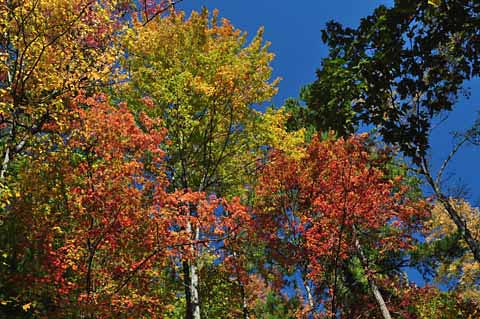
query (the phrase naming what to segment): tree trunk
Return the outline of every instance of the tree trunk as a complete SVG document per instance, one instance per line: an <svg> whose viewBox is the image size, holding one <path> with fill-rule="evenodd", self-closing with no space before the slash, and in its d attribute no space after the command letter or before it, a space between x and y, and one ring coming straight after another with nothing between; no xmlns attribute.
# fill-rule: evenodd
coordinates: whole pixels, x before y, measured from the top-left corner
<svg viewBox="0 0 480 319"><path fill-rule="evenodd" d="M245 288L245 286L242 282L240 278L240 275L238 269L237 270L237 282L240 288L241 297L242 303L242 318L245 319L249 319L249 312L247 296ZM233 255L236 260L237 258L237 254L234 250L233 252Z"/></svg>
<svg viewBox="0 0 480 319"><path fill-rule="evenodd" d="M186 319L201 319L200 310L199 287L199 279L197 266L194 259L192 261L183 261L184 282L186 298ZM189 246L194 257L195 255L196 245L193 244ZM191 234L193 231L192 227L189 222L187 225L187 232ZM199 239L199 231L197 228L195 231L195 241Z"/></svg>
<svg viewBox="0 0 480 319"><path fill-rule="evenodd" d="M249 315L248 303L244 285L239 281L240 288L241 288L242 306L243 319L248 319L250 318Z"/></svg>
<svg viewBox="0 0 480 319"><path fill-rule="evenodd" d="M368 280L375 298L379 306L381 311L384 318L385 319L391 319L391 315L381 294L373 279L369 278Z"/></svg>
<svg viewBox="0 0 480 319"><path fill-rule="evenodd" d="M13 157L15 153L17 153L21 151L25 145L26 143L26 139L24 139L13 148L7 147L3 156L2 167L1 165L0 176L0 181L4 180L6 177L7 172L9 164Z"/></svg>
<svg viewBox="0 0 480 319"><path fill-rule="evenodd" d="M201 319L200 312L199 287L199 279L197 269L195 262L192 262L190 266L190 286L191 296L192 318L195 319Z"/></svg>
<svg viewBox="0 0 480 319"><path fill-rule="evenodd" d="M469 247L473 255L475 260L480 263L480 244L476 241L468 228L466 223L461 217L461 216L453 206L448 198L441 192L439 184L434 180L429 170L427 162L425 158L423 158L421 169L422 174L426 177L427 181L432 188L438 200L442 203L444 207L447 211L451 219L457 227L461 235Z"/></svg>
<svg viewBox="0 0 480 319"><path fill-rule="evenodd" d="M0 180L4 180L5 178L6 173L8 166L10 158L10 149L7 147L5 151L4 159L3 160L0 175Z"/></svg>
<svg viewBox="0 0 480 319"><path fill-rule="evenodd" d="M479 244L473 237L465 222L458 213L454 207L453 207L448 198L442 195L437 193L437 197L439 200L441 202L456 225L462 236L471 250L476 261L480 263L480 248Z"/></svg>
<svg viewBox="0 0 480 319"><path fill-rule="evenodd" d="M315 306L311 289L307 281L304 278L303 282L306 292L307 296L307 300L310 307L312 311L315 309Z"/></svg>
<svg viewBox="0 0 480 319"><path fill-rule="evenodd" d="M184 276L183 281L185 292L186 303L185 316L186 319L192 319L193 317L192 304L191 296L190 281L191 283L190 274L190 266L188 261L184 261L183 264L183 274Z"/></svg>
<svg viewBox="0 0 480 319"><path fill-rule="evenodd" d="M310 288L307 283L307 285L305 285L306 290L307 294L307 298L308 302L309 305L312 310L314 309L313 297L311 292L311 288Z"/></svg>
<svg viewBox="0 0 480 319"><path fill-rule="evenodd" d="M367 274L367 279L373 294L379 307L381 312L384 319L392 319L392 318L381 293L373 278ZM364 270L367 271L368 269L368 262L364 254L361 246L358 240L355 235L355 244L356 248L358 251Z"/></svg>

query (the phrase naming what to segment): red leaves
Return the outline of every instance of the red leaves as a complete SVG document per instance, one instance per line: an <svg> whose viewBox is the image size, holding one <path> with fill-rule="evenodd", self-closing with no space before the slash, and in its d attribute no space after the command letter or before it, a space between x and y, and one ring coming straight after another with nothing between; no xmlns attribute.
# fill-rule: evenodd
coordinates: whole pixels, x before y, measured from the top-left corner
<svg viewBox="0 0 480 319"><path fill-rule="evenodd" d="M373 248L379 252L400 250L409 247L410 235L419 226L419 222L426 214L426 207L424 203L410 200L407 195L408 188L403 185L400 177L389 179L385 163L392 160L392 155L385 150L370 150L365 136L354 136L346 140L341 139L321 141L316 137L309 146L305 158L296 161L278 152L272 154L270 163L264 169L256 192L259 199L255 212L261 235L279 261L285 263L285 258L289 258L291 263L307 264L310 270L309 277L315 281L321 280L326 266L350 258L359 253L353 242L358 239L362 245Z"/></svg>
<svg viewBox="0 0 480 319"><path fill-rule="evenodd" d="M70 112L62 121L63 125L51 125L51 142L43 152L41 148L33 150L31 164L25 172L31 179L15 207L19 209L19 218L23 218L23 211L31 212L25 219L25 225L31 228L25 246L36 250L37 268L31 281L39 292L46 292L61 303L77 302L82 312L95 313L104 318L115 317L125 307L143 313L151 311L143 303L149 298L147 286L156 275L153 264L164 257L168 246L172 241L168 226L160 224L165 221L154 214L163 205L167 197L165 190L167 183L163 165L164 152L160 149L166 132L158 120L151 119L144 114L135 115L123 105L119 107L112 106L104 95L99 94L90 97L80 96L74 99L69 106ZM137 270L138 276L132 281L127 275L139 265L143 266ZM114 291L125 284L128 289ZM111 307L110 304L118 304L119 308ZM153 253L153 258L145 259Z"/></svg>
<svg viewBox="0 0 480 319"><path fill-rule="evenodd" d="M153 119L142 113L134 114L124 103L114 107L103 94L88 97L81 95L70 102L70 113L61 125L52 125L53 142L44 153L41 148L31 157L36 159L28 171L34 182L24 187L21 200L38 193L38 198L18 205L19 212L32 210L34 218L23 216L32 230L31 243L25 239L25 245L37 245L40 271L30 279L38 287L43 287L65 303L76 302L83 313L95 313L105 318L117 316L125 310L136 315L153 314L160 302L150 288L166 263L197 262L201 257L210 258L211 263L236 277L241 284L248 287L251 276L246 265L251 263L247 254L242 254L257 237L260 250L265 246L271 258L290 272L307 269L309 278L320 287L331 287L323 283L325 273L358 253L357 240L364 246L380 255L409 248L412 233L425 213L425 204L409 200L401 177L390 179L385 164L392 159L387 151L369 149L364 137L353 137L347 140L321 141L315 138L302 159L292 159L279 152L271 154L271 162L264 167L256 188L254 218L238 197L229 200L207 193L185 189L168 193L162 146L166 133L160 120ZM269 279L278 290L282 288L284 273L272 266ZM54 219L43 211L43 207L52 207ZM58 188L53 194L48 188L52 185ZM144 103L154 103L146 98Z"/></svg>
<svg viewBox="0 0 480 319"><path fill-rule="evenodd" d="M172 246L177 250L177 254L181 254L186 253L184 249L190 245L199 245L203 246L216 245L225 246L230 242L236 240L238 235L243 231L247 229L250 221L250 215L245 206L241 204L239 198L234 198L229 201L224 199L218 198L214 195L208 195L204 192L194 192L188 191L177 191L171 194L167 197L164 205L161 209L160 214L161 218L170 225L170 229L178 229L171 234L176 239ZM195 231L191 230L198 230L200 237L196 236ZM188 256L189 259L195 256Z"/></svg>

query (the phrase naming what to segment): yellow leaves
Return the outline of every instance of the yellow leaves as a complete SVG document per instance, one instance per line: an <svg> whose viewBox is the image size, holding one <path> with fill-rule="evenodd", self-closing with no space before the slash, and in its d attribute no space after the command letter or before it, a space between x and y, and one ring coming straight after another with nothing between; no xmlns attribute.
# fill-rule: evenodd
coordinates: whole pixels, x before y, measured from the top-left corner
<svg viewBox="0 0 480 319"><path fill-rule="evenodd" d="M10 36L6 39L11 47L21 53L20 58L23 62L21 69L14 76L22 76L22 80L25 84L25 89L30 91L30 99L34 98L49 90L62 90L66 87L79 85L81 78L85 85L85 79L106 80L106 74L102 70L111 67L113 50L113 46L99 47L92 47L88 41L88 36L95 37L100 41L102 37L107 35L111 27L110 14L105 10L108 6L82 0L76 0L36 1L29 0L21 2L9 15L0 15L0 21L7 20L0 24L8 26L6 32L14 36ZM1 61L7 64L15 62L6 60L3 56Z"/></svg>
<svg viewBox="0 0 480 319"><path fill-rule="evenodd" d="M142 103L140 107L149 115L162 116L169 130L170 145L166 149L174 159L185 158L192 180L188 183L198 184L206 170L215 170L206 174L218 184L228 185L232 188L242 188L249 177L246 172L253 169L262 146L281 145L286 149L296 143L297 136L291 136L282 131L280 122L261 124L260 115L252 108L252 104L261 103L271 98L276 92L277 81L270 80L272 54L268 52L260 31L251 43L246 44L246 34L234 28L228 20L218 18L218 13L214 13L212 19L206 10L200 13L193 12L188 19L183 13L177 13L166 18L153 20L144 27L135 27L135 31L126 32L124 44L131 54L123 63L129 70L129 82L117 90L120 95L139 101L146 95L155 100L155 107L148 108ZM279 134L286 134L274 138L272 129ZM176 171L180 172L184 169L179 167Z"/></svg>
<svg viewBox="0 0 480 319"><path fill-rule="evenodd" d="M478 263L470 263L472 264L467 264L463 266L463 270L467 273L471 273L480 272L480 264Z"/></svg>
<svg viewBox="0 0 480 319"><path fill-rule="evenodd" d="M281 151L295 159L299 159L304 156L305 152L304 145L304 141L305 129L303 128L297 131L291 132L287 132L286 127L286 122L289 116L284 109L275 110L270 108L261 116L261 120L259 124L258 131L261 136L260 140L262 140L268 145L276 149Z"/></svg>
<svg viewBox="0 0 480 319"><path fill-rule="evenodd" d="M432 219L427 225L430 230L428 240L432 240L440 237L443 235L452 235L457 229L454 223L449 216L448 213L441 203L437 202L432 211ZM451 199L450 201L457 211L461 212L461 216L465 221L474 238L478 240L480 239L480 211L476 208L471 207L467 201Z"/></svg>
<svg viewBox="0 0 480 319"><path fill-rule="evenodd" d="M20 197L20 193L15 184L11 184L9 185L7 181L1 181L0 184L0 211L6 207L8 205L10 205L13 200ZM0 220L0 226L2 222L2 221L1 217Z"/></svg>
<svg viewBox="0 0 480 319"><path fill-rule="evenodd" d="M438 7L440 5L441 1L442 0L428 0L428 4L432 5L433 6Z"/></svg>
<svg viewBox="0 0 480 319"><path fill-rule="evenodd" d="M459 290L464 298L468 298L480 304L480 289L476 283L480 277L480 264L474 260L473 254L469 251L465 242L461 239L460 244L464 247L467 252L463 255L450 262L439 265L438 281L455 279L458 280ZM432 242L440 239L448 235L453 235L457 230L456 226L449 216L447 211L441 203L437 202L432 211L432 216L430 221L425 225L428 231L427 242ZM480 240L480 212L477 208L471 207L469 203L461 199L450 199L451 203L460 214L462 219L464 220L474 239Z"/></svg>
<svg viewBox="0 0 480 319"><path fill-rule="evenodd" d="M32 303L30 302L31 303L24 304L22 307L22 309L26 312L32 307Z"/></svg>
<svg viewBox="0 0 480 319"><path fill-rule="evenodd" d="M14 1L10 4L0 6L0 26L2 26L3 46L12 52L17 52L19 56L0 53L0 77L2 84L0 91L0 113L7 126L16 127L15 131L4 127L6 132L15 132L15 137L9 136L4 139L11 145L4 146L12 149L18 146L19 141L24 140L30 145L31 133L44 129L46 125L59 126L65 110L65 97L78 93L79 89L105 82L110 79L112 67L119 53L114 44L113 21L108 2L80 0L26 0L24 1ZM4 207L3 194L0 205Z"/></svg>
<svg viewBox="0 0 480 319"><path fill-rule="evenodd" d="M194 78L193 82L193 86L196 92L200 94L204 95L207 97L211 97L215 94L216 90L214 86L204 81L201 77L198 76Z"/></svg>
<svg viewBox="0 0 480 319"><path fill-rule="evenodd" d="M52 229L53 232L60 235L64 233L62 229L58 226L54 226Z"/></svg>
<svg viewBox="0 0 480 319"><path fill-rule="evenodd" d="M169 83L169 79L175 78L176 83L181 79L177 75L187 72L191 73L194 82L185 82L184 87L185 92L179 97L187 103L188 99L197 98L187 94L192 84L198 94L208 98L213 96L215 91L221 94L231 94L230 98L235 105L240 106L270 98L276 92L272 88L275 84L268 83L271 71L269 66L272 56L258 45L262 42L261 37L257 37L250 45L244 47L245 39L238 30L234 30L228 21L224 20L221 25L215 25L209 26L208 12L194 13L185 21L182 13L163 19L153 21L144 28L139 29L135 32L129 32L125 37L125 42L129 51L142 58L138 59L132 56L129 62L131 66L131 76L134 81L143 82L144 89L152 90L152 96L163 98L161 87Z"/></svg>

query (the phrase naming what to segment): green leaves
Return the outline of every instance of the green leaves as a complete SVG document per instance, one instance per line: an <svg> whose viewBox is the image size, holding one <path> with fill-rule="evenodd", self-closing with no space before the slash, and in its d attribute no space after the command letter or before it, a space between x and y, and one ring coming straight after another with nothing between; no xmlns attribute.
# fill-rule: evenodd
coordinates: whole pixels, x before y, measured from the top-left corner
<svg viewBox="0 0 480 319"><path fill-rule="evenodd" d="M139 28L138 32L127 35L125 43L131 55L124 65L130 75L130 81L117 91L120 96L148 114L161 118L169 129L167 150L169 154L168 164L173 188L207 189L221 193L227 191L232 194L239 192L250 177L243 174L242 170L232 176L232 170L253 165L261 147L269 142L265 139L255 140L251 130L259 129L255 124L261 115L252 109L250 105L268 100L276 91L276 81L270 82L270 62L273 57L263 40L261 30L250 44L246 43L245 36L225 19L220 20L217 13L210 19L206 10L200 13L193 13L187 20L182 13L163 19L154 20L144 28ZM147 95L153 104L147 107L139 101Z"/></svg>
<svg viewBox="0 0 480 319"><path fill-rule="evenodd" d="M429 146L428 138L432 120L443 111L451 110L462 88L462 84L473 76L478 76L479 42L474 40L476 32L475 21L479 8L471 0L459 1L448 1L433 12L424 2L403 0L396 2L392 8L380 7L371 15L363 19L357 29L346 28L335 22L329 22L322 34L323 41L330 47L329 57L325 58L317 74L318 79L311 85L311 97L307 102L307 107L327 123L317 122L317 128L322 130L333 128L343 135L350 132L361 123L378 127L386 142L398 145L403 152L417 162L425 153ZM439 0L432 4L439 5ZM456 44L452 45L453 38Z"/></svg>

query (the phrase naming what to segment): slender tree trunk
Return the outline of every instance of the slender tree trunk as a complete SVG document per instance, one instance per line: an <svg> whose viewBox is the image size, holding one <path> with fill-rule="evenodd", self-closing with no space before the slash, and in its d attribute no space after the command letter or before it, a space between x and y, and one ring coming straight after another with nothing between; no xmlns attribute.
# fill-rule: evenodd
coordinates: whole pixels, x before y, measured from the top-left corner
<svg viewBox="0 0 480 319"><path fill-rule="evenodd" d="M385 319L391 319L391 316L387 306L383 298L381 293L378 288L373 279L368 280L375 298L379 306L381 311L384 318Z"/></svg>
<svg viewBox="0 0 480 319"><path fill-rule="evenodd" d="M447 197L443 194L440 188L439 184L432 176L429 170L428 164L425 158L422 158L421 172L426 178L428 182L432 188L437 198L443 205L447 211L451 219L457 227L461 235L469 247L476 261L480 263L480 244L474 238L468 228L466 223Z"/></svg>
<svg viewBox="0 0 480 319"><path fill-rule="evenodd" d="M239 283L241 291L242 303L242 307L243 319L250 319L249 314L248 303L247 299L244 285L239 281Z"/></svg>
<svg viewBox="0 0 480 319"><path fill-rule="evenodd" d="M243 319L247 319L251 318L249 316L248 302L246 293L245 289L245 285L242 282L240 278L240 274L237 268L237 282L240 288L241 297L242 303L242 317ZM236 251L233 251L233 255L235 259L237 259L237 255Z"/></svg>
<svg viewBox="0 0 480 319"><path fill-rule="evenodd" d="M183 274L184 276L183 281L185 292L186 301L185 318L187 319L191 319L193 318L193 314L191 304L192 306L191 296L190 281L191 283L190 276L190 266L188 261L184 261L183 264Z"/></svg>
<svg viewBox="0 0 480 319"><path fill-rule="evenodd" d="M190 278L191 280L190 285L191 295L192 311L193 319L201 319L200 310L199 288L199 280L197 268L195 262L191 262L193 263L190 266Z"/></svg>
<svg viewBox="0 0 480 319"><path fill-rule="evenodd" d="M199 279L197 266L194 259L190 261L184 261L183 264L184 280L186 299L186 319L201 319L200 310L199 285ZM187 233L192 234L194 230L193 230L191 225L189 222L187 225ZM199 231L197 228L195 231L195 241L199 239ZM193 254L195 253L196 245L192 244L190 249Z"/></svg>
<svg viewBox="0 0 480 319"><path fill-rule="evenodd" d="M466 222L462 219L460 215L450 202L448 198L442 195L437 193L437 197L443 205L454 222L459 230L462 236L471 250L476 261L480 263L480 246L478 242L474 239L470 231L467 226Z"/></svg>
<svg viewBox="0 0 480 319"><path fill-rule="evenodd" d="M315 309L315 305L311 288L308 283L306 279L304 278L302 278L304 287L305 287L306 292L307 296L307 301L312 311Z"/></svg>
<svg viewBox="0 0 480 319"><path fill-rule="evenodd" d="M26 139L24 139L13 148L7 147L3 156L3 158L0 173L0 181L4 180L5 179L8 168L8 166L13 157L15 153L21 151L23 147L24 147L26 143Z"/></svg>
<svg viewBox="0 0 480 319"><path fill-rule="evenodd" d="M308 303L311 309L313 310L314 308L313 296L311 292L311 288L306 283L305 288L306 290Z"/></svg>
<svg viewBox="0 0 480 319"><path fill-rule="evenodd" d="M5 151L5 154L3 159L2 164L0 175L0 180L6 179L5 178L6 172L7 170L10 158L10 149L7 147Z"/></svg>
<svg viewBox="0 0 480 319"><path fill-rule="evenodd" d="M367 274L367 278L371 289L374 296L384 319L392 319L390 313L382 295L380 291L373 278ZM358 240L355 235L355 245L358 252L359 253L364 270L366 271L368 270L367 266L368 262L363 252L363 250Z"/></svg>

